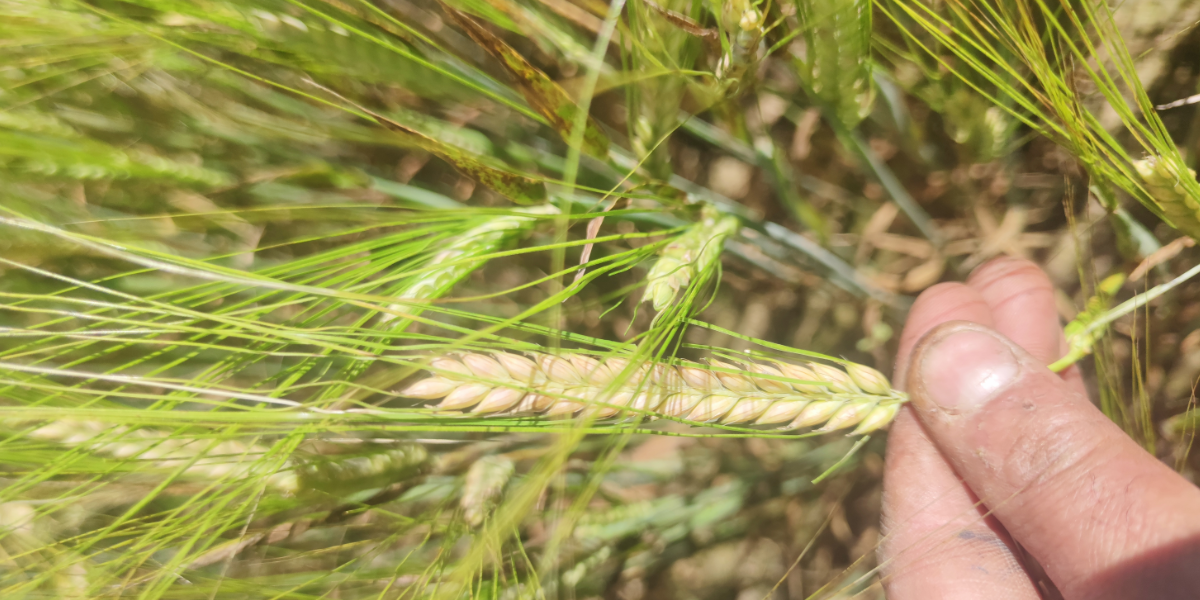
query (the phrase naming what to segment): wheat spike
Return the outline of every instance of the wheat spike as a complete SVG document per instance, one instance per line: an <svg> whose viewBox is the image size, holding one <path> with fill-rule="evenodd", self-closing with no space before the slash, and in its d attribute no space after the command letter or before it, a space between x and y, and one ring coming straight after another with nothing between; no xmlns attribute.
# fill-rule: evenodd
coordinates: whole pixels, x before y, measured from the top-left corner
<svg viewBox="0 0 1200 600"><path fill-rule="evenodd" d="M832 431L855 427L851 434L865 434L888 425L908 396L892 388L886 377L870 367L849 363L844 370L827 364L749 363L739 366L713 360L707 365L684 361L676 363L648 363L633 367L623 358L598 359L584 354L520 354L499 352L488 355L471 353L435 357L430 364L431 376L413 383L398 394L419 400L440 400L437 408L448 411L469 411L475 414L541 414L560 417L581 412L600 419L646 411L662 416L728 424L782 425L782 430L821 426L818 431Z"/></svg>
<svg viewBox="0 0 1200 600"><path fill-rule="evenodd" d="M702 219L669 244L660 253L660 257L647 274L647 284L642 301L650 301L655 311L662 311L674 301L680 289L685 288L694 276L714 268L718 261L726 238L737 231L738 225L736 218L722 215L710 207L705 207L702 213Z"/></svg>
<svg viewBox="0 0 1200 600"><path fill-rule="evenodd" d="M1165 215L1176 228L1194 238L1200 239L1200 199L1194 198L1183 183L1183 178L1187 177L1194 181L1196 176L1195 170L1173 165L1171 161L1158 156L1151 156L1134 162L1133 166L1142 179L1149 194Z"/></svg>

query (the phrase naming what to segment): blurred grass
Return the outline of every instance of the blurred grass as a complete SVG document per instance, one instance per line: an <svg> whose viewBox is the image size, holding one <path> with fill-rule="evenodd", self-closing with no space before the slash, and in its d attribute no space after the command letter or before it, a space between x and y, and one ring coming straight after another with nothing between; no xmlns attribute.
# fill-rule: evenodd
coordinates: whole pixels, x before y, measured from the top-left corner
<svg viewBox="0 0 1200 600"><path fill-rule="evenodd" d="M0 591L5 597L362 598L472 597L767 598L882 597L875 562L883 438L848 456L854 440L663 420L620 423L443 415L395 394L435 353L577 349L635 360L809 351L888 368L911 295L1000 254L1030 257L1048 269L1067 320L1084 308L1096 282L1113 273L1143 273L1114 294L1119 301L1188 269L1195 252L1174 239L1200 232L1196 154L1195 104L1156 112L1200 81L1200 67L1185 53L1125 39L1106 4L890 0L872 3L509 0L0 1L0 512ZM1144 309L1115 321L1086 369L1100 406L1140 442L1194 477L1192 383L1200 374L1196 283L1186 283ZM721 254L656 311L642 300L649 268L688 228L716 213L738 221ZM1147 60L1165 61L1164 82L1143 80ZM1165 169L1149 182L1135 164L1148 155ZM1159 43L1193 47L1200 38L1185 29Z"/></svg>

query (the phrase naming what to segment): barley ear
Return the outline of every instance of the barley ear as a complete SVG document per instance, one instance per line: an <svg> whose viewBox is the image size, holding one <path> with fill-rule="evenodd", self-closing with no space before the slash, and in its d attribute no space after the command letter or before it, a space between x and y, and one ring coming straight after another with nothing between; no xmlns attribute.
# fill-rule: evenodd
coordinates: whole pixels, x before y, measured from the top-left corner
<svg viewBox="0 0 1200 600"><path fill-rule="evenodd" d="M162 469L174 471L182 464L188 465L183 472L183 476L199 480L242 480L261 475L265 476L266 485L274 491L283 494L293 494L301 487L294 469L273 467L262 459L272 453L269 446L248 445L236 440L226 440L213 444L211 440L203 438L178 438L167 432L149 428L131 428L93 421L62 419L36 428L27 434L30 439L82 448L90 452L122 460L134 460L154 463Z"/></svg>
<svg viewBox="0 0 1200 600"><path fill-rule="evenodd" d="M824 2L816 0L801 0L796 4L798 17L805 26L807 52L802 62L801 77L812 92L828 106L830 117L838 119L846 128L854 127L868 115L874 99L874 92L871 70L872 3L867 0L847 0L840 2Z"/></svg>
<svg viewBox="0 0 1200 600"><path fill-rule="evenodd" d="M397 447L374 452L343 455L327 455L315 457L296 468L299 479L304 488L332 493L344 493L351 490L360 490L383 486L418 475L424 470L430 457L425 447L419 444L403 444Z"/></svg>
<svg viewBox="0 0 1200 600"><path fill-rule="evenodd" d="M616 375L630 366L626 358L601 359L579 353L535 354L532 359L500 352L489 355L475 354L437 357L430 361L431 376L410 385L400 394L415 399L442 399L437 408L449 411L471 410L475 414L538 414L552 418L565 418L580 413L590 418L606 419L638 411L651 411L650 418L661 417L683 419L704 423L772 425L786 423L783 429L820 428L816 431L827 432L854 427L857 434L881 429L892 419L907 396L893 389L885 376L873 368L845 362L845 370L828 364L810 363L805 366L784 363L735 365L712 359L710 368L686 360L676 363L649 363L639 366L634 376L615 382ZM805 383L794 383L774 379L785 376Z"/></svg>

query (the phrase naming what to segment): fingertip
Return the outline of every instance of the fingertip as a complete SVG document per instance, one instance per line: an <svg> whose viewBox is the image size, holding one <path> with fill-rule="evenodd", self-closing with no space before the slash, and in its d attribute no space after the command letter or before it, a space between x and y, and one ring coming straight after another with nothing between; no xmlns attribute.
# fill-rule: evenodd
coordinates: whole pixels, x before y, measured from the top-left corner
<svg viewBox="0 0 1200 600"><path fill-rule="evenodd" d="M1054 299L1054 285L1039 266L1029 260L1009 257L998 257L978 267L967 279L967 285L978 292L989 308L993 316L996 330L1023 348L1031 355L1044 363L1051 363L1064 353L1065 344Z"/></svg>
<svg viewBox="0 0 1200 600"><path fill-rule="evenodd" d="M900 339L894 378L898 387L903 388L909 359L916 343L928 332L943 323L954 321L966 321L990 327L994 326L993 314L986 301L976 288L959 283L949 282L934 285L923 292L915 301L910 311Z"/></svg>

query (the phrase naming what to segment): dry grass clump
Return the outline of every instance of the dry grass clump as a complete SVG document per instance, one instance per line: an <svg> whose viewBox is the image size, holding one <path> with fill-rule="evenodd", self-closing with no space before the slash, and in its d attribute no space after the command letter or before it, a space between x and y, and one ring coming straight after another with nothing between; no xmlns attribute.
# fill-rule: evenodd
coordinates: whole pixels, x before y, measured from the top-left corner
<svg viewBox="0 0 1200 600"><path fill-rule="evenodd" d="M430 366L431 376L416 382L399 393L407 398L442 401L436 407L449 411L470 411L476 414L541 414L565 417L579 412L598 419L642 414L725 424L781 425L786 430L820 426L820 432L856 427L851 434L865 434L888 425L907 396L893 389L885 376L872 368L848 362L844 370L818 362L801 365L778 362L735 365L713 360L708 367L693 362L632 364L623 358L598 359L581 354L535 354L530 357L500 352L489 355L472 353L434 358Z"/></svg>

